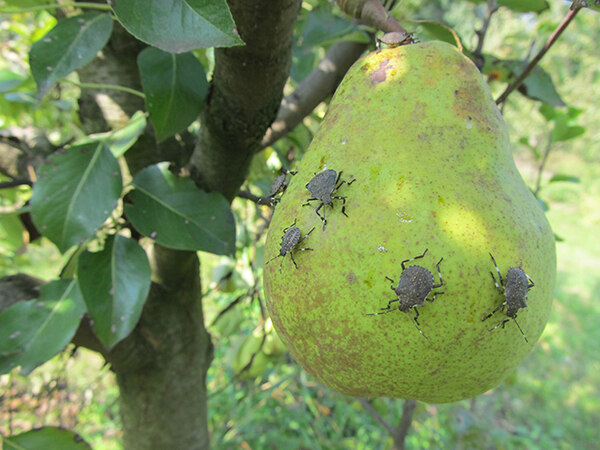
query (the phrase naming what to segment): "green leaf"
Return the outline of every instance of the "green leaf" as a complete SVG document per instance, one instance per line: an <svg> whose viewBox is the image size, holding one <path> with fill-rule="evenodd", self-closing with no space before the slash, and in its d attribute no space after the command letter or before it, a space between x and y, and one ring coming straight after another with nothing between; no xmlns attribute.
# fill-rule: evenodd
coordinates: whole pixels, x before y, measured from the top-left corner
<svg viewBox="0 0 600 450"><path fill-rule="evenodd" d="M150 287L151 269L146 254L137 241L119 235L107 237L103 251L93 253L86 251L80 255L78 263L78 281L87 309L93 320L93 328L100 341L109 349L131 333L138 321Z"/></svg>
<svg viewBox="0 0 600 450"><path fill-rule="evenodd" d="M31 209L33 221L42 234L50 239L63 252L91 237L115 208L122 190L121 172L117 161L108 148L102 142L71 147L63 153L52 155L48 163L40 168L31 200Z"/></svg>
<svg viewBox="0 0 600 450"><path fill-rule="evenodd" d="M4 213L0 214L0 251L1 249L3 254L5 250L9 250L13 252L17 251L24 244L23 237L23 226L19 218L19 213L14 212L12 213Z"/></svg>
<svg viewBox="0 0 600 450"><path fill-rule="evenodd" d="M531 12L540 13L548 9L549 9L549 3L545 0L498 0L498 5L507 7L512 10L516 12Z"/></svg>
<svg viewBox="0 0 600 450"><path fill-rule="evenodd" d="M498 0L497 3L499 6L503 6L507 7L512 10L518 12L534 12L539 13L549 8L549 3L545 0ZM469 2L474 3L483 3L487 0L468 0Z"/></svg>
<svg viewBox="0 0 600 450"><path fill-rule="evenodd" d="M142 170L135 176L132 183L135 189L127 195L132 204L125 204L125 214L139 232L156 240L159 244L169 248L185 250L199 250L219 254L233 254L235 250L235 223L227 200L220 194L201 191L189 178L178 178L169 171L165 162Z"/></svg>
<svg viewBox="0 0 600 450"><path fill-rule="evenodd" d="M558 142L570 140L580 136L584 134L586 130L583 126L568 126L565 122L561 121L556 121L554 129L552 131L551 135L553 142Z"/></svg>
<svg viewBox="0 0 600 450"><path fill-rule="evenodd" d="M202 1L190 0L129 0L115 2L113 9L119 21L130 33L140 40L168 52L181 53L199 48L218 47L227 47L244 44L237 34L232 17L225 0L206 0Z"/></svg>
<svg viewBox="0 0 600 450"><path fill-rule="evenodd" d="M44 427L25 432L17 435L3 438L6 450L37 450L41 449L48 450L91 450L92 447L78 434L72 431L55 427Z"/></svg>
<svg viewBox="0 0 600 450"><path fill-rule="evenodd" d="M558 93L549 74L541 66L536 66L518 89L521 93L529 98L540 101L551 106L565 106L564 102ZM525 64L523 61L511 60L505 60L504 63L514 74L519 74L525 69Z"/></svg>
<svg viewBox="0 0 600 450"><path fill-rule="evenodd" d="M21 365L21 373L27 374L39 365L47 361L63 349L70 342L78 327L82 316L85 311L84 303L75 280L56 280L41 286L41 294L39 299L17 303L0 313L0 373L6 373L17 366Z"/></svg>
<svg viewBox="0 0 600 450"><path fill-rule="evenodd" d="M208 84L203 66L191 53L175 55L149 46L137 56L144 91L146 95L146 106L150 114L150 118L155 128L156 136L159 141L185 129L192 122L196 119L203 106L208 89Z"/></svg>
<svg viewBox="0 0 600 450"><path fill-rule="evenodd" d="M97 142L102 142L108 146L114 156L118 158L124 154L128 149L132 147L146 128L146 117L145 113L141 111L136 111L124 127L108 132L90 135L77 142L78 145L86 143Z"/></svg>
<svg viewBox="0 0 600 450"><path fill-rule="evenodd" d="M564 174L556 174L549 180L552 184L552 182L569 182L578 183L581 181L578 177L570 175Z"/></svg>
<svg viewBox="0 0 600 450"><path fill-rule="evenodd" d="M421 20L408 20L402 22L418 24L422 31L419 32L418 37L427 40L438 40L446 42L458 47L462 49L462 43L457 33L448 25L441 22Z"/></svg>
<svg viewBox="0 0 600 450"><path fill-rule="evenodd" d="M311 48L338 39L354 30L355 26L348 20L333 13L330 7L318 7L312 10L308 16L302 33L301 48Z"/></svg>
<svg viewBox="0 0 600 450"><path fill-rule="evenodd" d="M6 69L0 69L0 93L8 92L21 84L26 78L10 70Z"/></svg>
<svg viewBox="0 0 600 450"><path fill-rule="evenodd" d="M38 98L41 99L55 83L77 69L82 67L92 60L96 55L106 44L112 32L113 22L109 14L93 12L71 17L60 22L42 38L33 44L30 52L29 59L32 75L38 86Z"/></svg>

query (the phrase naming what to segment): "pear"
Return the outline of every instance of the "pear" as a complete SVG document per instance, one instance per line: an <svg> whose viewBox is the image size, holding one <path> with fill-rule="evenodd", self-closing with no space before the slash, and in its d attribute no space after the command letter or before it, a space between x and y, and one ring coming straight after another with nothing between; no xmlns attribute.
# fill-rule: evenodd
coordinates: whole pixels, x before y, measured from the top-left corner
<svg viewBox="0 0 600 450"><path fill-rule="evenodd" d="M277 256L285 244L285 255L264 267L264 285L268 309L276 330L296 361L325 385L344 394L362 397L386 396L440 403L470 398L497 386L529 353L545 327L553 296L556 266L554 236L542 210L520 176L513 161L506 127L486 84L475 65L452 45L434 41L375 51L363 57L352 66L335 93L325 117L273 215L266 241L265 261ZM404 284L409 291L400 302L397 287L405 266ZM300 231L293 241L283 235L293 226ZM331 184L332 174L335 170L337 183Z"/></svg>

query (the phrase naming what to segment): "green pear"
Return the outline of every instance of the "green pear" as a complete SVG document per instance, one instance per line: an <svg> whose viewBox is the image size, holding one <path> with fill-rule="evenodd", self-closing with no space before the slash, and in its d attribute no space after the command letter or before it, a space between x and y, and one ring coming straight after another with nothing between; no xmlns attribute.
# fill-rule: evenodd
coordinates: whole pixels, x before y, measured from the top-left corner
<svg viewBox="0 0 600 450"><path fill-rule="evenodd" d="M515 168L505 124L477 67L456 48L444 42L429 42L373 51L355 63L338 88L321 125L273 215L266 241L264 283L267 306L276 330L294 358L322 383L344 394L363 397L396 397L438 403L470 398L497 386L530 352L547 322L553 296L556 269L554 236L542 210ZM408 311L400 310L396 291L404 261L420 256L425 256L405 263L405 282L412 291L417 285L413 273L425 279L425 294L408 296L414 301ZM327 170L343 172L336 185L321 179L306 187L316 175ZM518 308L500 306L508 299L503 293L509 269L520 275L525 285L510 277L510 303ZM341 197L320 208L321 200L306 201L320 189L319 198Z"/></svg>

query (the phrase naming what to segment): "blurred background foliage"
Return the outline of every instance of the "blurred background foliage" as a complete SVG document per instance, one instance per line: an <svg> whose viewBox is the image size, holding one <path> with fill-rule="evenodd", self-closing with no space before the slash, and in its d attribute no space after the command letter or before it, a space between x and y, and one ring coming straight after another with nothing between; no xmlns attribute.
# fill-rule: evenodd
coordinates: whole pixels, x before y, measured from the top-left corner
<svg viewBox="0 0 600 450"><path fill-rule="evenodd" d="M597 449L600 414L600 303L600 235L600 130L598 126L600 97L599 15L583 10L540 64L551 77L555 92L566 106L551 106L514 92L503 106L517 164L526 182L541 200L558 240L558 275L555 300L549 324L529 358L499 387L472 400L442 405L418 404L407 442L409 448L534 448ZM213 448L327 448L376 449L391 448L392 440L374 416L366 412L359 400L337 394L316 382L289 357L266 315L261 285L264 235L269 222L270 208L239 198L232 203L238 229L236 259L201 253L205 316L217 351L208 377L210 424ZM69 348L26 378L15 372L0 377L0 434L9 435L47 424L75 429L96 449L119 449L118 390L112 373L95 354L81 349ZM38 103L26 56L30 46L56 23L46 12L0 15L0 126L3 136L39 128L55 147L82 136L76 113L79 87L63 82ZM0 276L22 271L47 281L55 277L69 255L62 255L45 238L26 244L16 212L31 195L29 186L0 191ZM353 24L326 1L305 1L297 27L294 61L287 93L315 67L331 44L341 39L375 43L363 27ZM502 6L492 17L482 50L490 59L521 61L542 45L567 12L568 2L541 2L550 7L539 14L518 13ZM486 3L403 0L393 11L394 16L424 39L441 28L415 23L420 18L449 25L469 50L477 46L477 32L486 14ZM323 104L286 137L256 156L245 189L258 196L267 195L272 181L282 168L293 169L311 140L327 107ZM371 406L390 424L400 423L402 400L376 399ZM486 70L495 97L503 91L510 73L505 70ZM212 67L211 50L195 52L209 74Z"/></svg>

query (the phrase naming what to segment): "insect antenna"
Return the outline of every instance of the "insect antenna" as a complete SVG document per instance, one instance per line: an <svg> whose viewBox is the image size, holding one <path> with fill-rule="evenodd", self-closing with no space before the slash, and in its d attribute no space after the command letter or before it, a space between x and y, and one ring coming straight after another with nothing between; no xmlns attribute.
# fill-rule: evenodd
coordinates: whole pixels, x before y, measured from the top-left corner
<svg viewBox="0 0 600 450"><path fill-rule="evenodd" d="M418 325L413 317L408 313L407 313L410 318L417 329L423 336L424 337L430 342L429 338L424 334Z"/></svg>

